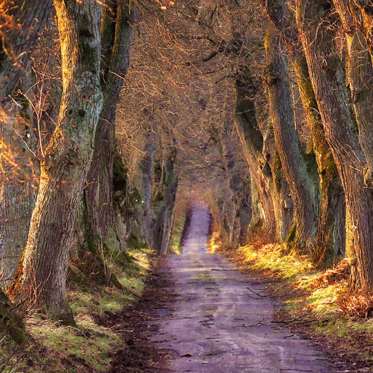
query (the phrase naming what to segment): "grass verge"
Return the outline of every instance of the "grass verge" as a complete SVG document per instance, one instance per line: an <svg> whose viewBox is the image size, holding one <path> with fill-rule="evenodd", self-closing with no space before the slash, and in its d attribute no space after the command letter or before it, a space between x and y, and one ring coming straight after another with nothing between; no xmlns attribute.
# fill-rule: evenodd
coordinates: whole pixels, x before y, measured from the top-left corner
<svg viewBox="0 0 373 373"><path fill-rule="evenodd" d="M182 251L182 244L181 242L185 224L186 218L184 214L183 215L177 218L174 225L171 238L170 249L171 252L177 255L180 255Z"/></svg>
<svg viewBox="0 0 373 373"><path fill-rule="evenodd" d="M123 334L113 328L105 325L102 320L116 314L133 303L136 299L142 295L145 280L150 272L152 251L148 249L136 249L126 252L125 266L121 258L110 258L107 264L120 282L122 289L118 286L105 286L94 281L91 276L88 281L83 274L75 275L68 293L68 299L76 321L77 327L62 326L45 319L40 315L34 314L26 319L26 329L30 337L27 345L17 346L5 337L0 342L0 372L4 373L45 372L62 372L71 373L102 372L108 371L115 352L124 346Z"/></svg>
<svg viewBox="0 0 373 373"><path fill-rule="evenodd" d="M256 273L262 277L270 279L268 288L272 295L277 296L281 301L282 306L276 316L277 321L317 341L332 352L335 358L348 363L351 368L350 372L373 372L373 319L363 310L370 310L372 297L365 295L350 295L348 288L348 264L344 259L334 268L324 271L315 269L311 261L305 256L300 256L288 249L286 245L270 244L261 246L249 245L241 247L237 250L225 251L226 255L244 270Z"/></svg>

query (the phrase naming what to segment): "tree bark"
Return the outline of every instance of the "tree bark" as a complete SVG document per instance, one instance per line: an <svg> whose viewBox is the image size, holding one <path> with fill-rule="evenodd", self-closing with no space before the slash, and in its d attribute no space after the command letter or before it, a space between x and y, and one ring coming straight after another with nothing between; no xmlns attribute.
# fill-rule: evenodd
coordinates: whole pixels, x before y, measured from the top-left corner
<svg viewBox="0 0 373 373"><path fill-rule="evenodd" d="M218 17L219 5L213 0L200 0L199 3L198 9L197 20L200 24L209 28L212 28L216 22Z"/></svg>
<svg viewBox="0 0 373 373"><path fill-rule="evenodd" d="M251 193L251 189L250 180L249 176L242 181L242 195L241 202L238 208L239 218L240 223L239 242L240 245L244 245L248 242L248 238L250 222L252 218Z"/></svg>
<svg viewBox="0 0 373 373"><path fill-rule="evenodd" d="M295 239L297 243L305 243L310 246L307 250L308 253L314 245L314 240L317 230L318 196L317 184L314 177L309 171L312 167L307 167L306 161L299 142L294 123L294 115L290 89L288 78L288 70L287 61L281 50L282 45L279 38L272 29L267 33L265 42L267 69L267 75L266 79L269 102L270 115L274 132L276 147L281 163L282 168L290 190L294 204L294 208L296 231Z"/></svg>
<svg viewBox="0 0 373 373"><path fill-rule="evenodd" d="M104 94L104 100L103 107L96 133L93 158L84 194L87 213L87 229L92 251L98 251L103 248L116 251L124 249L124 240L116 224L117 214L113 197L113 166L115 151L115 130L116 108L120 93L129 65L129 50L132 38L132 24L133 17L128 0L118 0L113 2L108 2L102 24L103 56L102 83Z"/></svg>
<svg viewBox="0 0 373 373"><path fill-rule="evenodd" d="M352 237L346 250L350 256L352 275L352 286L366 290L373 290L373 238L371 233L373 228L373 221L371 217L373 213L373 191L365 186L363 173L366 163L364 155L358 140L357 126L350 109L349 93L346 86L344 67L338 55L334 44L336 35L332 32L328 26L337 22L329 1L325 0L310 1L304 0L296 0L296 17L297 25L308 64L311 80L320 112L327 141L332 150L345 193L347 211L349 216L347 220L348 228Z"/></svg>
<svg viewBox="0 0 373 373"><path fill-rule="evenodd" d="M146 137L145 152L144 158L142 162L143 184L144 201L143 222L143 235L145 240L149 247L154 247L154 233L153 229L154 219L153 203L154 181L155 154L156 150L156 137L154 131L150 128Z"/></svg>
<svg viewBox="0 0 373 373"><path fill-rule="evenodd" d="M223 179L221 188L224 192L219 204L222 225L220 228L221 237L224 247L231 248L238 248L240 237L240 228L239 209L242 202L242 182L241 178L237 173L237 160L235 156L235 151L234 146L231 140L234 134L235 129L232 126L232 122L230 118L226 118L222 127L217 129L218 146L221 164L222 163Z"/></svg>
<svg viewBox="0 0 373 373"><path fill-rule="evenodd" d="M349 5L352 11L351 13L354 18L355 24L359 25L361 30L364 34L365 40L370 54L373 58L373 5L371 0L350 0Z"/></svg>
<svg viewBox="0 0 373 373"><path fill-rule="evenodd" d="M27 91L31 93L34 82L31 78L31 63L30 54L52 10L51 2L47 1L43 3L31 0L26 2L3 0L1 5L4 19L9 18L10 24L0 31L0 104L2 113L0 127L0 144L1 150L0 163L0 266L2 275L1 282L2 286L7 287L11 284L19 259L20 254L26 243L30 219L36 196L35 190L38 164L35 155L37 151L36 140L33 125L33 113L28 102L22 94Z"/></svg>
<svg viewBox="0 0 373 373"><path fill-rule="evenodd" d="M283 173L280 160L276 149L273 130L273 128L270 124L264 137L263 155L267 165L271 168L271 180L270 189L274 207L274 213L276 224L276 240L279 242L289 241L290 239L291 230L293 223L293 203L288 184Z"/></svg>
<svg viewBox="0 0 373 373"><path fill-rule="evenodd" d="M351 92L353 109L359 130L359 141L365 156L367 164L364 173L364 181L367 186L373 187L373 113L372 109L373 103L373 62L368 43L364 35L364 25L356 21L356 15L360 11L350 1L344 0L333 0L341 21L345 34L347 50L346 77ZM371 20L373 24L373 16Z"/></svg>
<svg viewBox="0 0 373 373"><path fill-rule="evenodd" d="M100 7L95 0L87 0L81 3L73 1L54 0L61 46L63 91L58 121L56 128L45 151L45 156L41 163L41 173L39 189L35 207L32 216L27 244L18 271L17 278L11 293L19 301L25 301L33 306L45 309L51 317L67 322L73 322L72 315L65 298L66 284L66 275L69 253L79 201L92 158L95 132L102 106L102 94L100 84L100 63L101 45L99 27Z"/></svg>
<svg viewBox="0 0 373 373"><path fill-rule="evenodd" d="M317 236L315 251L313 254L313 258L319 265L332 264L337 256L342 257L345 255L345 210L344 193L331 150L325 138L323 130L321 118L311 82L309 76L307 62L302 51L299 51L296 55L292 57L296 80L307 124L311 132L312 138L312 148L316 158L319 179L320 197Z"/></svg>
<svg viewBox="0 0 373 373"><path fill-rule="evenodd" d="M164 203L160 221L162 225L161 230L161 238L160 255L167 255L171 238L172 231L174 224L175 210L175 206L178 183L178 176L176 172L176 148L173 146L165 163L165 191L163 205Z"/></svg>
<svg viewBox="0 0 373 373"><path fill-rule="evenodd" d="M234 125L242 148L243 155L250 171L252 184L256 187L252 185L252 189L258 191L258 196L264 215L262 230L266 232L266 234L269 240L273 240L276 234L276 224L274 212L274 206L270 189L270 182L271 176L264 172L262 168L266 163L262 156L263 146L263 136L259 128L256 118L256 113L255 104L252 98L254 88L247 68L236 78L236 101Z"/></svg>
<svg viewBox="0 0 373 373"><path fill-rule="evenodd" d="M47 0L42 3L37 0L29 0L26 2L19 0L2 0L2 11L5 11L4 17L9 16L11 20L10 26L0 33L1 44L0 51L0 60L1 88L0 103L3 105L5 101L9 99L9 95L14 92L28 66L30 59L30 54L34 45L36 44L39 34L43 29L52 11L52 2Z"/></svg>
<svg viewBox="0 0 373 373"><path fill-rule="evenodd" d="M307 62L304 55L295 23L295 15L291 12L288 0L270 0L265 3L267 14L285 41L289 61L294 71L296 80L307 125L311 133L311 141L306 150L308 156L315 155L317 166L318 180L320 196L318 214L317 235L315 249L312 255L314 260L320 264L332 263L337 255L344 255L344 223L345 215L343 191L330 148L326 141L317 104L309 76Z"/></svg>

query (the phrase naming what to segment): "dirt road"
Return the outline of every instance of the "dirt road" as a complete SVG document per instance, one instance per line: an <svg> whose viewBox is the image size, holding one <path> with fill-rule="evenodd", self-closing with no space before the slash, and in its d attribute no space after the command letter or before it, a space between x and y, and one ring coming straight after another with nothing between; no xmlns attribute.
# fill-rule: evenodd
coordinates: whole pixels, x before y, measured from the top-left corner
<svg viewBox="0 0 373 373"><path fill-rule="evenodd" d="M185 237L183 255L170 257L163 269L168 279L169 288L163 288L164 292L176 293L172 306L157 309L157 316L150 321L152 330L158 330L150 338L158 350L171 352L167 361L167 371L180 373L184 372L201 373L233 373L237 372L264 373L292 373L299 372L330 373L335 371L328 364L327 358L308 341L292 334L288 329L274 322L273 316L275 307L274 300L265 295L263 283L252 280L235 269L233 265L221 256L209 254L206 249L209 223L208 211L200 206L193 209L190 226Z"/></svg>

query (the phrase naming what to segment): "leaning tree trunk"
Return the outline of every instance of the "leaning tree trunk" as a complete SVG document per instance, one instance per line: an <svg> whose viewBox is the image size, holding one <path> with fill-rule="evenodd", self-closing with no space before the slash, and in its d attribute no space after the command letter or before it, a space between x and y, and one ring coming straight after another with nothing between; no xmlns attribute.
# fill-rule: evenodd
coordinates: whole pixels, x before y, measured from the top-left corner
<svg viewBox="0 0 373 373"><path fill-rule="evenodd" d="M234 249L238 248L241 244L246 242L251 215L251 209L249 197L250 197L250 189L248 184L245 180L245 176L240 172L243 168L233 167L229 165L228 169L230 173L229 182L229 187L232 192L233 197L232 199L233 205L231 209L231 225L229 241L229 247ZM231 162L231 164L237 165L237 161L235 162ZM226 196L224 197L228 198L230 197Z"/></svg>
<svg viewBox="0 0 373 373"><path fill-rule="evenodd" d="M317 165L318 181L320 192L316 243L312 258L321 265L332 263L337 255L344 255L345 239L344 228L345 212L343 190L329 145L326 141L317 104L309 76L307 62L303 52L295 22L295 17L290 8L290 0L272 0L265 3L266 12L274 25L280 33L285 43L290 64L294 71L295 79L299 92L307 126L311 134L311 140L307 147L307 158L315 156Z"/></svg>
<svg viewBox="0 0 373 373"><path fill-rule="evenodd" d="M294 124L294 115L289 82L288 77L288 70L286 58L281 52L280 38L271 29L266 36L265 44L267 65L267 75L266 79L269 102L269 107L274 133L276 148L280 159L283 172L289 186L294 205L296 233L294 237L297 243L301 243L310 244L312 249L317 229L318 195L317 183L313 175L309 173Z"/></svg>
<svg viewBox="0 0 373 373"><path fill-rule="evenodd" d="M271 172L271 187L270 187L274 208L274 213L276 224L276 240L279 242L290 241L291 239L290 235L293 231L291 230L293 221L293 203L288 184L284 176L279 157L276 149L273 130L273 128L270 124L264 137L263 155L266 161L266 167L269 165Z"/></svg>
<svg viewBox="0 0 373 373"><path fill-rule="evenodd" d="M73 1L54 0L61 46L63 94L61 99L60 110L57 126L45 151L45 156L41 163L41 173L39 189L35 208L33 212L27 244L18 271L18 275L11 294L19 301L24 301L36 307L44 308L50 316L67 322L72 322L72 315L65 298L66 286L66 274L70 248L79 200L90 165L92 157L95 132L102 106L102 94L100 86L100 61L101 47L99 27L100 15L100 7L95 0L87 0L81 3Z"/></svg>
<svg viewBox="0 0 373 373"><path fill-rule="evenodd" d="M29 78L30 74L30 57L29 52L35 44L41 31L45 25L51 10L51 3L47 0L42 4L36 0L31 0L27 2L4 0L1 3L1 12L5 20L7 15L11 21L8 28L2 24L3 28L0 33L0 104L2 113L0 127L0 244L1 266L1 285L7 287L13 278L14 272L17 266L20 254L26 241L29 223L34 202L34 195L32 175L34 168L34 158L25 149L25 145L35 151L31 110L17 91L24 92L32 86ZM4 292L0 290L0 330L8 333L15 341L20 343L25 340L24 326ZM13 162L17 165L15 168Z"/></svg>
<svg viewBox="0 0 373 373"><path fill-rule="evenodd" d="M373 290L373 222L371 218L373 213L373 191L364 185L364 170L366 162L362 149L359 143L357 126L350 109L349 94L347 90L343 65L338 56L335 45L336 35L330 30L329 25L336 23L334 9L330 9L330 1L326 0L309 1L305 0L296 0L296 12L297 24L305 52L311 79L321 116L326 137L333 154L345 193L347 213L349 217L347 224L352 236L346 251L350 257L352 273L352 287L368 290Z"/></svg>
<svg viewBox="0 0 373 373"><path fill-rule="evenodd" d="M161 214L161 225L162 223L161 232L162 232L161 236L160 254L165 256L168 252L171 239L171 236L174 224L175 212L175 206L178 183L178 176L176 170L176 148L173 147L165 163L165 187L164 202L163 210Z"/></svg>
<svg viewBox="0 0 373 373"><path fill-rule="evenodd" d="M249 176L247 178L241 181L241 186L242 190L241 191L242 195L240 203L238 207L239 219L240 223L239 242L240 245L245 245L248 241L248 237L250 222L252 218L251 192L251 184Z"/></svg>
<svg viewBox="0 0 373 373"><path fill-rule="evenodd" d="M326 141L322 125L322 122L309 75L307 62L302 51L296 54L298 55L292 57L292 61L295 73L296 82L298 87L306 121L312 136L312 146L316 159L319 179L320 195L319 214L318 221L316 247L314 254L314 260L321 265L333 263L336 257L345 255L345 206L343 190L330 147Z"/></svg>
<svg viewBox="0 0 373 373"><path fill-rule="evenodd" d="M262 169L265 162L262 158L263 144L263 136L260 130L257 122L255 104L252 98L253 89L254 89L248 69L246 67L236 79L236 88L237 96L236 101L234 125L241 145L243 155L250 171L252 186L251 190L256 190L258 194L258 198L263 210L264 216L262 229L266 233L268 240L273 240L276 234L276 224L274 212L274 204L272 198L270 187L271 176Z"/></svg>
<svg viewBox="0 0 373 373"><path fill-rule="evenodd" d="M103 248L111 250L121 250L124 246L124 238L116 222L117 218L117 212L114 205L113 192L113 169L115 150L115 132L116 108L121 89L129 66L129 50L132 36L131 13L128 0L118 0L113 2L109 2L102 23L103 52L104 100L103 107L96 133L93 158L88 177L88 182L84 194L85 195L87 240L90 244L90 249L98 253Z"/></svg>
<svg viewBox="0 0 373 373"><path fill-rule="evenodd" d="M37 152L36 139L33 126L33 112L29 103L22 94L27 93L32 96L32 88L35 83L31 77L31 52L51 12L52 6L50 1L42 2L35 0L25 2L19 1L2 0L1 5L1 11L5 19L9 16L10 22L8 26L2 24L0 35L0 103L1 109L0 130L0 269L2 276L0 282L2 286L7 287L11 284L22 251L27 239L29 224L36 195L35 190L38 164L35 156Z"/></svg>
<svg viewBox="0 0 373 373"><path fill-rule="evenodd" d="M353 11L352 10L352 15L355 19L355 22L359 25L359 29L364 33L365 40L370 54L373 58L373 4L371 0L349 0L349 5ZM348 0L344 0L345 3Z"/></svg>
<svg viewBox="0 0 373 373"><path fill-rule="evenodd" d="M357 22L355 18L359 11L350 1L344 0L333 0L341 21L345 33L347 48L347 63L346 74L347 80L352 96L352 103L359 131L359 141L365 156L367 163L364 173L364 181L367 186L373 187L373 112L372 108L373 104L373 54L370 53L369 45L364 34L364 26ZM373 14L370 18L371 25L373 22ZM363 13L361 18L365 19Z"/></svg>
<svg viewBox="0 0 373 373"><path fill-rule="evenodd" d="M369 187L373 187L373 112L372 108L373 104L373 70L372 59L370 55L367 51L368 47L361 32L357 31L350 35L346 35L347 43L347 59L348 57L347 79L351 90L353 107L359 131L359 141L365 156L367 163L364 172L364 182Z"/></svg>
<svg viewBox="0 0 373 373"><path fill-rule="evenodd" d="M157 146L155 133L153 129L149 128L146 138L145 151L145 155L142 163L143 185L144 202L143 217L143 235L148 246L150 247L154 247L154 236L153 227L154 221L153 200L154 178L154 170L155 160L156 144Z"/></svg>
<svg viewBox="0 0 373 373"><path fill-rule="evenodd" d="M234 145L227 140L227 138L232 139L234 128L231 128L231 122L227 117L222 128L218 130L218 147L223 170L224 174L223 178L224 182L223 189L225 192L221 207L222 219L221 236L224 246L228 248L237 248L239 244L240 232L239 208L241 203L241 178L237 175L235 153Z"/></svg>

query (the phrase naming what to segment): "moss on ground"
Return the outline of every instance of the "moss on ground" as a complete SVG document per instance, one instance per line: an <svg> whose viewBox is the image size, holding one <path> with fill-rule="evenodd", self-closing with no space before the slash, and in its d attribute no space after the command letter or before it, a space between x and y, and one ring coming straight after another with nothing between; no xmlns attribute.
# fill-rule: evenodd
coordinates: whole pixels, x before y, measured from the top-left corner
<svg viewBox="0 0 373 373"><path fill-rule="evenodd" d="M98 285L75 276L74 281L68 294L68 299L74 315L77 327L62 326L45 319L40 315L34 314L26 319L26 329L30 337L27 345L19 347L5 339L0 341L0 372L4 373L45 372L62 372L73 373L104 372L109 370L113 354L125 344L119 331L107 325L102 320L112 317L120 312L140 297L143 291L146 277L150 270L152 251L148 249L134 249L127 252L125 260L120 255L107 258L107 264L118 279L123 288ZM76 283L77 278L83 281Z"/></svg>

